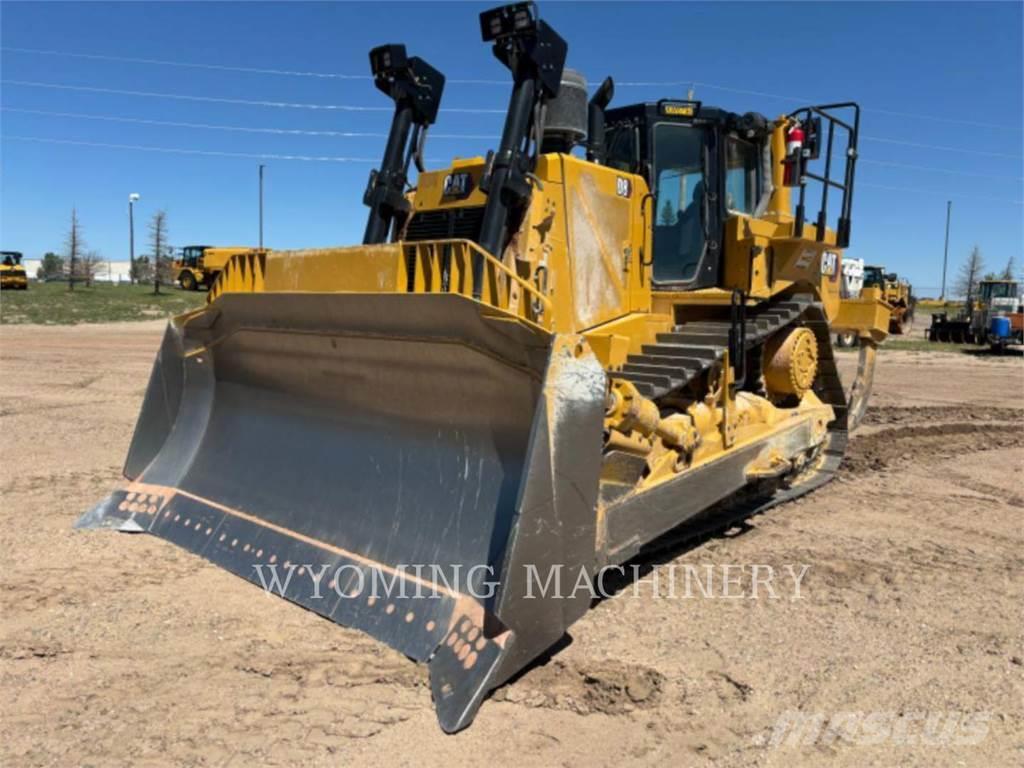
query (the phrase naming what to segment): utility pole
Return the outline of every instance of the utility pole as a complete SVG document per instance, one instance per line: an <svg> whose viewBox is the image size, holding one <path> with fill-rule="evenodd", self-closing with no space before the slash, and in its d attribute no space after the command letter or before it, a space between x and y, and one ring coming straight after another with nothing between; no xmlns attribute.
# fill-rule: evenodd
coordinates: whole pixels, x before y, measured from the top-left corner
<svg viewBox="0 0 1024 768"><path fill-rule="evenodd" d="M943 268L942 279L942 285L940 298L941 302L945 300L946 279L948 259L948 253L949 235L951 212L952 201L947 201L947 211L945 237Z"/></svg>
<svg viewBox="0 0 1024 768"><path fill-rule="evenodd" d="M129 285L134 284L136 277L136 273L134 257L134 233L133 210L133 204L140 199L139 193L129 193L129 211L130 233L130 258Z"/></svg>
<svg viewBox="0 0 1024 768"><path fill-rule="evenodd" d="M260 163L259 168L259 249L263 250L263 193L264 165Z"/></svg>

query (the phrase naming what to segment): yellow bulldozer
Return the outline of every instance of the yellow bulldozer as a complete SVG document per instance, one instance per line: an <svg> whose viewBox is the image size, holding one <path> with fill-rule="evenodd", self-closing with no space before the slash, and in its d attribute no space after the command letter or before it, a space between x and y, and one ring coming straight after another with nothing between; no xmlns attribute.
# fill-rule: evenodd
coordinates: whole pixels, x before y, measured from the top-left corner
<svg viewBox="0 0 1024 768"><path fill-rule="evenodd" d="M851 430L866 407L876 347L888 330L888 307L877 300L839 304L840 254L849 241L860 109L852 103L808 107L774 119L676 99L609 108L615 85L608 77L589 100L585 79L565 66L568 44L527 3L481 13L482 37L512 76L510 101L497 151L427 171L422 160L425 135L439 109L445 77L400 45L380 46L369 55L376 84L396 105L381 167L371 175L364 199L370 210L362 245L235 255L214 282L205 307L172 319L158 353L124 470L129 482L80 518L79 527L143 531L164 538L267 589L270 572L282 575L275 592L338 623L363 630L416 660L427 662L438 721L448 733L468 726L485 696L557 643L589 607L596 588L664 536L734 522L816 489L835 476ZM858 333L862 359L852 388L842 386L830 338L841 327ZM813 199L820 208L812 224L804 213Z"/></svg>
<svg viewBox="0 0 1024 768"><path fill-rule="evenodd" d="M909 282L900 278L895 272L887 272L884 266L864 266L864 289L874 288L880 291L883 299L890 307L890 316L889 333L896 335L906 334L912 326L916 301L912 294L912 287Z"/></svg>
<svg viewBox="0 0 1024 768"><path fill-rule="evenodd" d="M22 263L23 256L21 252L13 251L0 251L0 289L27 290L28 282L26 271Z"/></svg>
<svg viewBox="0 0 1024 768"><path fill-rule="evenodd" d="M886 304L888 315L888 334L903 335L909 332L913 323L916 301L912 293L912 286L895 273L887 272L883 266L863 266L863 262L857 265L855 260L848 260L845 264L851 274L844 275L845 281L839 317L843 319L848 313L848 308L856 312L878 306L880 302ZM845 329L836 334L836 345L841 348L858 347L859 333L841 320L838 324Z"/></svg>

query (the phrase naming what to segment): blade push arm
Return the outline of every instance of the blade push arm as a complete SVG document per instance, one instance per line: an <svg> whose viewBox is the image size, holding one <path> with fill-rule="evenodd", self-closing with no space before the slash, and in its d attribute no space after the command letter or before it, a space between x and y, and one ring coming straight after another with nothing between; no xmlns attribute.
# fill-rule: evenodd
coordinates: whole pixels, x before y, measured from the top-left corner
<svg viewBox="0 0 1024 768"><path fill-rule="evenodd" d="M488 252L499 257L508 235L509 211L522 207L529 198L530 186L527 176L533 169L543 130L543 108L545 101L558 95L567 52L567 44L551 27L537 17L534 3L520 3L496 8L479 15L483 42L493 42L493 53L513 74L513 89L500 143L481 186L488 196L483 218L479 243ZM482 286L483 261L478 258L474 264L474 296L479 297Z"/></svg>
<svg viewBox="0 0 1024 768"><path fill-rule="evenodd" d="M410 206L404 194L410 160L415 158L418 169L423 171L422 148L426 130L436 119L445 81L444 76L418 57L408 57L404 45L391 44L377 47L369 52L376 87L394 100L395 110L380 169L372 171L363 200L370 210L363 243L370 244L386 242L394 220L407 214Z"/></svg>

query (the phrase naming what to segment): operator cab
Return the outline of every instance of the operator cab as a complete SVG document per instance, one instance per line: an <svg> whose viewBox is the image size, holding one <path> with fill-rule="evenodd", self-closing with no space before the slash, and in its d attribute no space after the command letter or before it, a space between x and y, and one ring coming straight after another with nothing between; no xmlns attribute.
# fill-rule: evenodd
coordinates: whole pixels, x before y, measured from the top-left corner
<svg viewBox="0 0 1024 768"><path fill-rule="evenodd" d="M736 215L759 217L766 210L771 191L770 121L755 112L740 115L693 101L662 101L609 109L605 115L606 164L621 171L639 174L646 179L654 199L654 229L653 278L656 289L689 290L720 285L723 230L726 219Z"/></svg>
<svg viewBox="0 0 1024 768"><path fill-rule="evenodd" d="M982 305L1005 310L1018 311L1022 303L1018 281L1002 280L981 280L979 287L979 294Z"/></svg>
<svg viewBox="0 0 1024 768"><path fill-rule="evenodd" d="M200 268L202 265L202 259L206 249L212 246L198 245L186 246L182 248L182 267Z"/></svg>
<svg viewBox="0 0 1024 768"><path fill-rule="evenodd" d="M1004 280L983 280L980 285L980 294L982 299L1003 298L1017 298L1018 294L1018 285L1016 281Z"/></svg>
<svg viewBox="0 0 1024 768"><path fill-rule="evenodd" d="M864 287L873 287L884 288L886 277L883 268L879 266L865 266L864 271Z"/></svg>
<svg viewBox="0 0 1024 768"><path fill-rule="evenodd" d="M0 257L2 257L2 265L9 267L19 266L21 263L23 255L19 252L11 251L0 251Z"/></svg>

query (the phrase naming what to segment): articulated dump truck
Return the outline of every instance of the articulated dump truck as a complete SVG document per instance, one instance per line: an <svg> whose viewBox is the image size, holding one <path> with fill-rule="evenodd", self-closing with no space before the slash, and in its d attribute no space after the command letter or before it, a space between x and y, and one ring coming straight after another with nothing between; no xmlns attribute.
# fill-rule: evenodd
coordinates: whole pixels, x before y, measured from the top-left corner
<svg viewBox="0 0 1024 768"><path fill-rule="evenodd" d="M340 624L362 630L427 666L440 727L452 733L470 724L485 696L557 643L591 605L592 593L564 587L623 566L664 536L739 520L818 487L832 479L869 395L875 348L888 331L889 309L881 300L840 301L841 252L849 244L859 108L851 103L808 107L774 119L673 99L609 108L615 86L609 77L590 96L583 76L565 67L567 45L529 3L481 13L482 37L511 75L511 97L497 151L429 171L423 166L424 139L439 110L445 77L399 44L377 47L369 54L376 85L396 103L381 167L372 174L363 200L370 210L363 245L236 255L217 277L204 308L172 319L159 351L123 472L130 482L82 517L80 527L143 531L166 539L266 589L266 573L290 573L283 596ZM851 388L841 385L830 339L839 330L856 331L862 357ZM380 573L389 584L385 594L368 588ZM804 213L812 198L821 204L814 222Z"/></svg>

